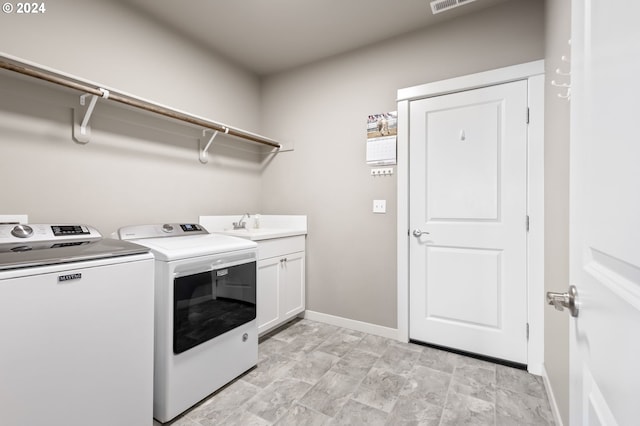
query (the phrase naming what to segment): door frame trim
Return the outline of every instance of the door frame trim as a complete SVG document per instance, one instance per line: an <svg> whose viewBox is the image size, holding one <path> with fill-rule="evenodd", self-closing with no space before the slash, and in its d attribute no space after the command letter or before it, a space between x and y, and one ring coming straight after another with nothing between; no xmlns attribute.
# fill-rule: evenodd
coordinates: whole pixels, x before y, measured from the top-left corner
<svg viewBox="0 0 640 426"><path fill-rule="evenodd" d="M527 363L529 372L540 375L543 371L544 351L544 59L526 63L401 89L397 93L398 128L397 135L397 311L398 340L407 342L409 338L409 108L410 101L521 80L528 80L529 123L527 133L527 209L530 221L530 228L527 237L527 285L529 335Z"/></svg>

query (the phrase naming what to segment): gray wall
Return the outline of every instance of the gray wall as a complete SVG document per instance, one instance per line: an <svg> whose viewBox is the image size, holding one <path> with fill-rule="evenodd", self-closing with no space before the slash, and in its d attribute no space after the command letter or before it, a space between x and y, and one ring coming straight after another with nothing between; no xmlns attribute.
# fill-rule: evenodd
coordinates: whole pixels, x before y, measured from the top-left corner
<svg viewBox="0 0 640 426"><path fill-rule="evenodd" d="M552 86L548 83L546 87L545 100L545 281L546 291L565 292L569 285L569 102L556 96L567 91ZM548 305L545 310L545 367L551 383L560 414L564 424L568 424L569 415L569 315L565 312L559 312ZM555 79L564 82L569 80L554 74L557 67L567 72L570 65L560 60L563 55L570 56L570 47L567 43L571 33L570 2L563 0L546 0L546 73L548 82Z"/></svg>
<svg viewBox="0 0 640 426"><path fill-rule="evenodd" d="M544 58L544 1L516 0L412 34L264 79L262 91L262 129L265 134L295 143L295 151L279 154L265 171L263 177L262 210L266 213L308 214L309 233L308 242L307 302L309 310L393 328L397 327L396 270L396 177L370 177L370 167L365 164L365 128L367 114L396 110L396 90L401 88ZM387 199L387 215L372 214L372 199Z"/></svg>
<svg viewBox="0 0 640 426"><path fill-rule="evenodd" d="M0 179L2 183L1 213L28 213L31 221L88 222L107 234L124 224L172 221L197 221L199 214L221 214L259 210L261 161L253 144L218 137L210 164L198 163L197 141L201 131L109 105L108 101L99 101L92 121L93 137L88 145L80 145L71 140L71 107L78 103L78 94L59 91L27 80L17 79L14 73L2 71L0 77ZM257 77L229 63L141 15L114 2L83 2L58 0L48 5L46 15L3 15L0 26L0 51L100 83L110 87L250 131L259 131L259 83Z"/></svg>

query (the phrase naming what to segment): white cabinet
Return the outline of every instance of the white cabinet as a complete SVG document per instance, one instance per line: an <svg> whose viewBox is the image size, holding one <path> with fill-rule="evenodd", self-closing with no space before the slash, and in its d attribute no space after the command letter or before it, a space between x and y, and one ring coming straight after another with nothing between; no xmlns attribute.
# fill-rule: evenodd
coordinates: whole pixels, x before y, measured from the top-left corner
<svg viewBox="0 0 640 426"><path fill-rule="evenodd" d="M274 328L304 311L305 307L305 235L271 239L257 241L258 245L257 301L258 332L262 333Z"/></svg>

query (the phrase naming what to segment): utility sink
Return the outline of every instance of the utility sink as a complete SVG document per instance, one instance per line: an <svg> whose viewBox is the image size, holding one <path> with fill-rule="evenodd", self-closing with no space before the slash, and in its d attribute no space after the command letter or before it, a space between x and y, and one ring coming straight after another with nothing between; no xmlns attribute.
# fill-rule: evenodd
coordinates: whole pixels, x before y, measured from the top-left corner
<svg viewBox="0 0 640 426"><path fill-rule="evenodd" d="M255 241L280 238L303 235L307 235L307 217L303 215L273 215L255 214L247 215L237 214L235 215L213 216L199 216L199 223L205 227L208 232L222 234L239 237ZM247 228L237 229L233 229L233 223L244 222Z"/></svg>

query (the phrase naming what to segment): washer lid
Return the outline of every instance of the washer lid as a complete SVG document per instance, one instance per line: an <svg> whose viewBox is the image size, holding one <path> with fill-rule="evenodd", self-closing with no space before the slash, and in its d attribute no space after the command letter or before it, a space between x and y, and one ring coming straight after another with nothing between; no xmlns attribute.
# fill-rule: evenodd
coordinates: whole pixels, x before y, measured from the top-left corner
<svg viewBox="0 0 640 426"><path fill-rule="evenodd" d="M130 242L106 239L92 240L26 242L18 244L0 244L0 270L16 269L94 260L140 254L149 252L148 248Z"/></svg>
<svg viewBox="0 0 640 426"><path fill-rule="evenodd" d="M157 260L169 261L208 255L215 254L219 254L249 249L257 249L257 243L246 239L226 235L216 234L199 234L197 235L180 236L169 238L146 238L138 240L130 240L138 244L143 245L151 249L152 252Z"/></svg>

